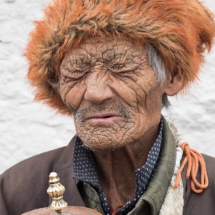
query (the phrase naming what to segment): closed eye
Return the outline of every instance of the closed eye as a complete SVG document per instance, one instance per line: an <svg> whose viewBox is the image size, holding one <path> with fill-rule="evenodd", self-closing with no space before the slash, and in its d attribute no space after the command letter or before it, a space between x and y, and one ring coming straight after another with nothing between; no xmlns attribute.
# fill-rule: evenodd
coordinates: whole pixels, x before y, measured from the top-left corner
<svg viewBox="0 0 215 215"><path fill-rule="evenodd" d="M124 66L125 68L125 64L115 64L109 68L113 69L111 70L118 70L123 69Z"/></svg>
<svg viewBox="0 0 215 215"><path fill-rule="evenodd" d="M138 68L139 65L135 64L133 65L122 63L116 63L110 66L108 66L108 70L114 73L124 74L134 72L134 70Z"/></svg>
<svg viewBox="0 0 215 215"><path fill-rule="evenodd" d="M82 78L89 73L89 70L77 70L73 71L67 72L67 74L63 75L63 76L71 81L73 81L78 80Z"/></svg>
<svg viewBox="0 0 215 215"><path fill-rule="evenodd" d="M124 74L129 73L135 71L133 69L129 68L125 68L117 69L109 68L108 70L112 72L113 73L120 74Z"/></svg>

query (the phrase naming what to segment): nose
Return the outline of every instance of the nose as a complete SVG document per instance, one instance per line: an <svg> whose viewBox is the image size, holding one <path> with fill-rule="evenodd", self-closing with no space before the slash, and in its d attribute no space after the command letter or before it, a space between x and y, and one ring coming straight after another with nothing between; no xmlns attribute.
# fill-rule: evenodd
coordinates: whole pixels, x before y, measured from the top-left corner
<svg viewBox="0 0 215 215"><path fill-rule="evenodd" d="M92 72L87 78L85 84L86 82L86 89L84 97L86 100L90 102L98 105L101 104L107 100L111 99L114 95L110 87L108 86L109 80L108 74L104 74L104 72L99 72L99 71L97 72Z"/></svg>

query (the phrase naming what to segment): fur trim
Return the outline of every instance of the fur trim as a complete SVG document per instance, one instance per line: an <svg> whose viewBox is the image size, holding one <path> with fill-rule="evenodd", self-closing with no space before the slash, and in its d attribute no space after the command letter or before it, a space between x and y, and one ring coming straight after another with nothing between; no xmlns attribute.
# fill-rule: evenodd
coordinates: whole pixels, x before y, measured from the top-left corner
<svg viewBox="0 0 215 215"><path fill-rule="evenodd" d="M174 188L174 186L176 178L177 173L180 167L180 162L182 158L183 152L181 148L179 147L177 147L176 159L176 163L174 171L174 174L172 178L171 183L168 189L167 194L165 198L164 202L161 208L159 215L181 215L183 214L184 200L184 192L183 183L181 179L179 186L177 187L179 188Z"/></svg>
<svg viewBox="0 0 215 215"><path fill-rule="evenodd" d="M163 59L167 73L175 74L180 73L184 78L184 88L197 78L200 66L203 62L203 54L205 50L210 50L215 36L215 21L212 13L197 0L95 0L54 0L53 3L48 5L45 10L45 15L43 20L35 22L35 28L30 35L30 41L27 46L25 53L29 63L28 78L30 82L36 89L35 95L36 100L42 100L50 106L65 114L70 114L67 108L63 103L57 91L47 82L50 79L58 83L59 70L61 62L66 52L78 44L85 38L89 36L102 36L106 37L123 35L134 40L131 41L141 44L145 43L149 44L156 49Z"/></svg>

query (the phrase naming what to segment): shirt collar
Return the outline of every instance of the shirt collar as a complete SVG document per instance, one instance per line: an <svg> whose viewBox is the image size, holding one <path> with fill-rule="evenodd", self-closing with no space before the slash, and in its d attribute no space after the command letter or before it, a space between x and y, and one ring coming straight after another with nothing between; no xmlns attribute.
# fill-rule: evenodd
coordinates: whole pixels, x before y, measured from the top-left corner
<svg viewBox="0 0 215 215"><path fill-rule="evenodd" d="M84 145L80 138L77 135L75 142L73 154L73 165L72 163L73 169L73 178L77 179L75 180L86 182L94 186L99 186L98 176L93 152L88 148Z"/></svg>
<svg viewBox="0 0 215 215"><path fill-rule="evenodd" d="M73 160L72 164L73 168L73 177L77 179L82 181L87 182L93 185L99 185L98 177L93 151L84 145L84 144L78 136L76 136L76 137L73 154ZM148 155L146 163L140 168L134 171L136 179L140 174L140 172L144 169L149 170L147 169L151 169L153 170L156 164L159 157L159 155L162 139L163 123L163 119L161 119L160 125L160 129L159 134ZM149 167L154 167L152 168Z"/></svg>

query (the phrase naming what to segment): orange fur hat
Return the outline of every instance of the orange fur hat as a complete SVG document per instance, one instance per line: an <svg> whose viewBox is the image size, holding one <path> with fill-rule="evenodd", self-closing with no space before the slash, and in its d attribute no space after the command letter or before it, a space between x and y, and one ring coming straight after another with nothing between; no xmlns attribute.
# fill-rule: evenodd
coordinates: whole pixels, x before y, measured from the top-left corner
<svg viewBox="0 0 215 215"><path fill-rule="evenodd" d="M183 89L196 79L201 65L204 59L203 55L206 50L210 51L215 35L215 26L214 15L203 4L196 0L55 0L46 7L44 19L40 21L35 21L35 29L30 35L30 40L25 51L25 55L29 62L28 78L33 86L36 87L35 95L35 100L42 100L50 106L65 114L70 114L68 110L62 101L57 91L49 82L50 78L53 81L58 82L60 64L66 52L75 46L85 38L89 36L111 36L124 35L141 44L147 43L156 49L164 61L166 72L174 74L178 72L184 77L184 82Z"/></svg>

